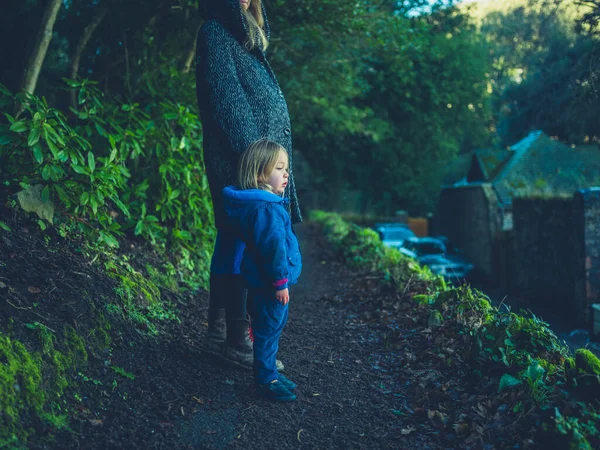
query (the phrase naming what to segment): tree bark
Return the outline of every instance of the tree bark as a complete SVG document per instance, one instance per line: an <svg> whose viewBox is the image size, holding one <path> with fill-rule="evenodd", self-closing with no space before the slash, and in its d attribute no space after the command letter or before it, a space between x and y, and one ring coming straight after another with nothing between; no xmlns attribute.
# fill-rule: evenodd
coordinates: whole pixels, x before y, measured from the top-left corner
<svg viewBox="0 0 600 450"><path fill-rule="evenodd" d="M53 29L60 8L62 4L62 0L49 0L44 12L41 25L34 48L27 65L24 78L22 85L23 90L31 94L35 92L38 79L47 51L50 42L52 37Z"/></svg>
<svg viewBox="0 0 600 450"><path fill-rule="evenodd" d="M96 13L89 24L85 27L75 49L72 59L70 75L71 79L75 80L78 76L81 56L95 30L106 16L109 10L108 8L103 8ZM73 89L71 92L71 106L75 109L77 109L76 91Z"/></svg>
<svg viewBox="0 0 600 450"><path fill-rule="evenodd" d="M201 21L196 28L193 38L193 43L189 51L186 59L182 69L181 68L181 73L185 74L189 73L192 67L194 60L196 52L196 48L197 36L201 26L203 22Z"/></svg>

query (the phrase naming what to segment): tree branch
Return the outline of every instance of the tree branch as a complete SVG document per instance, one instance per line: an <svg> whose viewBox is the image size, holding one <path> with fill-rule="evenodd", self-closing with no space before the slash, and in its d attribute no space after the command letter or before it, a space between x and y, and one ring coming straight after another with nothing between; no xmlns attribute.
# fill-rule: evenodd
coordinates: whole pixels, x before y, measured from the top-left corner
<svg viewBox="0 0 600 450"><path fill-rule="evenodd" d="M70 75L70 78L74 80L77 79L79 70L81 56L95 30L106 16L109 10L108 8L102 8L96 13L89 24L85 27L81 36L76 46L72 59ZM77 109L76 91L73 89L71 92L71 106L75 109Z"/></svg>

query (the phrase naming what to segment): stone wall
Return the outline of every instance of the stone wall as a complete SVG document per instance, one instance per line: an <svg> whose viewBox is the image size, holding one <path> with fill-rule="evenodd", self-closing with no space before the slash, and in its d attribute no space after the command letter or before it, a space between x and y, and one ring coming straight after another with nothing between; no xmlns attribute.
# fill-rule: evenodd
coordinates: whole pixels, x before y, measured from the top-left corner
<svg viewBox="0 0 600 450"><path fill-rule="evenodd" d="M592 188L576 192L573 198L527 199L513 199L512 210L513 225L512 230L502 230L502 219L494 191L490 184L472 184L465 186L444 189L431 224L431 234L442 234L447 236L455 246L463 250L467 259L474 263L488 285L494 285L504 291L535 304L541 304L561 313L567 319L573 319L582 327L592 328L591 304L600 304L600 188Z"/></svg>
<svg viewBox="0 0 600 450"><path fill-rule="evenodd" d="M573 298L574 292L574 230L571 198L534 198L530 199L513 199L513 227L510 240L511 248L506 261L507 281L509 291L534 303L543 304L572 317L575 310Z"/></svg>
<svg viewBox="0 0 600 450"><path fill-rule="evenodd" d="M574 225L574 251L575 259L574 266L575 302L578 321L592 327L590 306L595 303L600 303L600 188L591 188L576 192L573 199Z"/></svg>
<svg viewBox="0 0 600 450"><path fill-rule="evenodd" d="M447 188L442 191L431 226L430 235L446 235L453 245L463 251L465 258L475 265L475 274L491 281L494 277L494 244L495 236L501 228L501 218L497 207L498 201L491 184L486 183Z"/></svg>

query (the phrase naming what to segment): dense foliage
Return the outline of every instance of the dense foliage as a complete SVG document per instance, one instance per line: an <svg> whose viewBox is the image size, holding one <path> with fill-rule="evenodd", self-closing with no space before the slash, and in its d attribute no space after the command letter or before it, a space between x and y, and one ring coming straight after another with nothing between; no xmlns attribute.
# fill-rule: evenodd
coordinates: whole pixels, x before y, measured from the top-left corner
<svg viewBox="0 0 600 450"><path fill-rule="evenodd" d="M308 164L308 171L298 167L298 182L306 198L305 205L311 207L310 194L317 191L324 206L336 205L348 190L359 194L349 208L387 212L404 207L423 212L433 207L443 168L463 146L484 145L488 140L489 111L485 97L485 51L468 16L455 8L438 8L426 14L416 15L424 2L361 1L350 3L337 0L290 2L266 0L273 37L269 51L271 62L287 96L294 126L295 148ZM61 7L36 93L45 97L49 106L64 114L67 124L79 133L79 126L88 126L81 134L92 145L81 154L86 158L89 151L96 157L110 157L97 147L112 131L97 129L112 107L96 110L87 118L67 88L61 78L87 78L98 83L97 99L104 105L138 105L132 110L156 125L158 117L177 112L161 110L166 102L191 114L195 109L193 70L194 35L201 23L194 1L130 2L125 5L112 1L70 0ZM36 29L46 2L32 0L27 2L8 1L1 34L5 41L20 28ZM20 89L20 76L34 43L35 32L22 45L3 48L0 56L15 63L2 69L0 81L13 93ZM145 154L145 138L132 131L130 143L144 149L144 155L135 149L136 167L159 178L157 160ZM141 219L141 209L127 203L136 197L129 195L122 200L137 224ZM200 129L198 140L185 147L185 153L201 152ZM132 178L125 183L129 193L137 176L132 164L125 164ZM80 45L93 21L101 20L84 47ZM127 114L112 117L113 123L125 131ZM157 216L158 204L146 205L148 216ZM163 182L147 181L156 187ZM164 129L155 128L154 137ZM179 188L170 182L171 190Z"/></svg>
<svg viewBox="0 0 600 450"><path fill-rule="evenodd" d="M429 6L429 2L306 0L291 3L283 0L265 0L273 33L268 55L286 95L294 128L297 181L303 206L386 214L405 208L415 215L433 210L445 168L458 153L498 143L512 144L533 128L575 143L596 140L598 108L598 1L521 0L499 3L482 1L483 7L442 2ZM19 34L18 45L2 45L0 54L5 63L0 70L0 81L4 86L1 103L3 115L0 178L11 183L10 193L29 185L42 184L44 198L59 202L75 219L96 229L101 240L115 245L115 238L129 229L159 245L175 241L187 267L201 267L212 242L212 222L201 157L202 133L197 117L194 90L195 35L201 23L195 0L131 1L126 4L112 0L70 0L62 3L35 93L18 119L19 106L11 95L19 91L48 0L6 0L0 20L0 38L6 43Z"/></svg>
<svg viewBox="0 0 600 450"><path fill-rule="evenodd" d="M495 122L500 140L506 144L512 144L534 129L540 129L548 134L574 144L596 141L600 135L597 118L600 113L600 93L597 88L600 77L600 56L598 52L600 4L597 0L586 1L568 0L513 0L505 2L494 2L482 1L475 15L479 18L481 32L487 41L492 69L489 82L494 106Z"/></svg>

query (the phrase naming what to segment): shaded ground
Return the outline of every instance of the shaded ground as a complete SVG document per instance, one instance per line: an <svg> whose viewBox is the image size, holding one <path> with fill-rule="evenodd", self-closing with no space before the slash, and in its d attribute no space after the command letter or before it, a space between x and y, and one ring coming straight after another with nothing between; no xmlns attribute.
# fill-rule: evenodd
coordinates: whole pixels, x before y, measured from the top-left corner
<svg viewBox="0 0 600 450"><path fill-rule="evenodd" d="M70 430L54 431L45 423L33 423L38 437L33 439L29 448L345 448L449 449L454 448L524 448L536 446L533 439L541 418L534 409L512 408L527 401L516 393L497 394L497 378L483 377L470 367L471 341L450 323L431 329L425 309L419 309L411 300L385 292L377 275L352 272L337 261L314 226L306 223L298 227L305 264L300 284L291 290L290 322L282 338L280 357L286 365L286 375L298 383L299 400L289 404L273 404L254 398L250 373L225 367L197 350L206 327L206 293L194 299L164 293L174 301L183 324L169 324L164 335L170 340L144 338L134 330L116 337L113 353L90 355L87 369L78 379L79 385L64 392L70 418ZM0 329L7 327L7 312L13 316L13 331L37 317L51 326L62 321L83 323L84 319L76 304L83 293L98 300L113 293L115 285L64 240L42 249L40 239L22 232L0 238L1 281L11 286L0 306ZM108 368L112 363L135 375L135 380L120 377ZM8 223L15 229L26 229L26 224L16 218ZM39 293L27 292L31 285L42 286ZM33 311L29 305L35 301L39 306Z"/></svg>
<svg viewBox="0 0 600 450"><path fill-rule="evenodd" d="M78 386L70 386L63 395L70 408L70 430L56 432L49 424L33 423L38 435L30 443L31 448L219 448L226 446L246 448L442 448L436 443L435 430L427 428L426 433L414 433L401 417L409 404L402 381L394 376L382 340L381 327L360 322L350 305L332 299L347 298L349 281L354 275L325 251L322 239L311 225L300 225L298 229L303 248L305 267L301 283L293 289L289 324L282 339L280 358L285 362L287 375L299 384L297 402L290 404L272 404L254 398L251 373L226 367L196 350L206 327L206 293L194 299L177 298L179 314L183 321L182 326L174 324L168 327L169 341L143 338L134 330L115 339L113 353L90 355L86 370L78 378ZM1 329L12 328L23 341L35 348L35 335L20 331L35 320L55 329L62 323L79 324L78 332L84 331L85 313L80 307L82 295L101 301L114 294L115 283L106 277L65 240L53 235L53 243L46 248L41 244L34 222L16 217L2 217L15 232L0 238L1 281L11 289L3 292ZM135 381L120 377L107 367L111 364L122 368L135 376Z"/></svg>
<svg viewBox="0 0 600 450"><path fill-rule="evenodd" d="M286 374L299 384L297 402L289 404L272 404L254 398L250 373L214 368L209 360L203 369L217 375L200 382L195 395L205 403L192 418L177 425L176 432L180 433L182 442L196 448L217 447L225 445L242 448L437 448L432 436L415 434L404 436L401 430L406 426L397 415L408 401L400 380L395 381L386 364L386 353L378 330L356 320L349 305L334 304L326 299L335 295L345 296L351 273L323 253L322 241L310 225L298 226L305 264L302 281L291 290L290 313L289 324L282 338L280 356L286 365Z"/></svg>

